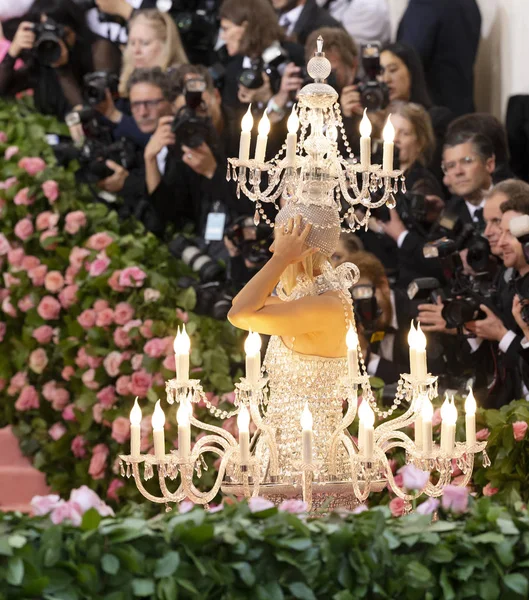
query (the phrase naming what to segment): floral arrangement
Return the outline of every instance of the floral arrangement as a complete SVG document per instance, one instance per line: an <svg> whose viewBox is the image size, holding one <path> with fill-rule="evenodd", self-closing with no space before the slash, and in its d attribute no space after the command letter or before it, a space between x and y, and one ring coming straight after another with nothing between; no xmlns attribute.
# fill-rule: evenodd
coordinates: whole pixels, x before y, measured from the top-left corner
<svg viewBox="0 0 529 600"><path fill-rule="evenodd" d="M76 184L73 170L58 167L44 134L63 132L53 119L32 113L26 100L14 104L0 103L0 221L0 276L4 282L0 292L0 392L1 396L0 425L12 424L25 454L33 457L35 466L45 472L52 490L64 496L84 483L112 501L121 496L138 497L132 485L125 489L114 464L118 454L128 451L129 413L135 397L139 398L144 417L142 424L144 452L152 443L150 417L157 398L165 396L165 380L174 376L173 340L178 326L185 324L193 339L192 372L199 376L213 404L233 402L231 365L236 365L242 360L239 335L228 323L198 316L192 312L196 297L193 289L180 289L176 283L179 276L191 274L185 265L171 256L164 244L133 221L119 223L117 213L94 201L88 190ZM176 420L174 414L168 419L166 439L171 439Z"/></svg>

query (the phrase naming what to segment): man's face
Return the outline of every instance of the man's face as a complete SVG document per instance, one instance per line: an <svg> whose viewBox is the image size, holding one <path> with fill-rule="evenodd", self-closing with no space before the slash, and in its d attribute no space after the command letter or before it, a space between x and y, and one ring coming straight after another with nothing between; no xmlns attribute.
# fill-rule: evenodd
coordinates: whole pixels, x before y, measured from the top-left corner
<svg viewBox="0 0 529 600"><path fill-rule="evenodd" d="M521 216L521 213L513 211L507 211L502 215L501 224L501 234L499 244L502 254L505 267L512 268L519 272L526 265L522 245L515 236L510 233L509 224L514 217Z"/></svg>
<svg viewBox="0 0 529 600"><path fill-rule="evenodd" d="M143 133L153 133L157 127L158 121L161 117L171 114L171 105L164 97L161 89L155 85L148 83L138 83L131 88L130 95L131 112L138 127Z"/></svg>
<svg viewBox="0 0 529 600"><path fill-rule="evenodd" d="M444 150L443 157L443 169L449 180L449 185L453 193L464 198L469 198L474 196L482 190L487 190L491 184L491 176L495 165L493 157L484 162L477 153L472 143L468 142Z"/></svg>
<svg viewBox="0 0 529 600"><path fill-rule="evenodd" d="M502 253L499 244L501 233L502 232L501 228L502 214L500 208L501 204L508 200L507 196L503 192L498 192L488 197L485 203L483 211L483 215L486 225L484 235L489 242L492 254L500 257Z"/></svg>
<svg viewBox="0 0 529 600"><path fill-rule="evenodd" d="M330 61L332 70L335 74L337 86L341 90L345 87L353 84L356 75L357 65L352 66L345 64L339 51L333 48L326 51L326 58Z"/></svg>

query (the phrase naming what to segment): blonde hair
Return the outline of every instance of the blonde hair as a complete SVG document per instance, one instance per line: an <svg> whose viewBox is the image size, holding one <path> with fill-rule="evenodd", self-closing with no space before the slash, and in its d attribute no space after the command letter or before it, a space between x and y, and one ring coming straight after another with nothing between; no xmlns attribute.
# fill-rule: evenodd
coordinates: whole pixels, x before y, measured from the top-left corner
<svg viewBox="0 0 529 600"><path fill-rule="evenodd" d="M188 59L185 51L176 25L172 18L167 13L163 13L155 9L149 9L136 12L129 22L129 32L137 21L142 20L155 31L157 39L163 42L164 46L162 53L161 62L158 66L164 71L170 67L188 63ZM119 85L119 91L121 97L128 97L127 87L127 83L130 76L134 70L134 66L129 45L128 43L123 54L123 65Z"/></svg>
<svg viewBox="0 0 529 600"><path fill-rule="evenodd" d="M290 294L296 285L297 279L300 273L300 265L302 270L311 281L315 278L314 271L321 271L322 266L326 262L330 265L328 258L320 252L318 252L304 258L301 262L288 265L281 275L280 281L286 294Z"/></svg>

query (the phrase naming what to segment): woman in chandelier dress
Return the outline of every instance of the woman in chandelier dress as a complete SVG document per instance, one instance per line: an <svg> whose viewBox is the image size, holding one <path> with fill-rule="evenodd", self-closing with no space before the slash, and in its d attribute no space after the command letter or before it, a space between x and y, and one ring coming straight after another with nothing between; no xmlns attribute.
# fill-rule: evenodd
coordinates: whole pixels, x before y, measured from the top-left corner
<svg viewBox="0 0 529 600"><path fill-rule="evenodd" d="M342 400L339 389L340 378L347 372L346 330L353 319L349 289L355 281L350 269L358 270L348 262L334 270L329 260L337 245L340 233L339 215L336 208L290 202L277 214L275 232L275 239L271 247L273 256L234 299L228 318L233 325L243 329L271 335L264 363L269 381L270 393L264 419L265 423L273 427L279 456L279 482L290 483L300 460L301 440L300 416L306 403L313 416L313 459L323 464L318 479L325 479L328 471L329 450L331 435L340 424L342 417ZM257 455L267 451L264 443L260 440L257 447ZM277 287L278 297L271 295Z"/></svg>

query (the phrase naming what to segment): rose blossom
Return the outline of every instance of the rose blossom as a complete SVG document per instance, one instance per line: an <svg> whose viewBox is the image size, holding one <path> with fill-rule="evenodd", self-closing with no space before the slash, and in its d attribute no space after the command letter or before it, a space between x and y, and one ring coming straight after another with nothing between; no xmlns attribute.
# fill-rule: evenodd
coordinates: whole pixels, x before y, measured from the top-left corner
<svg viewBox="0 0 529 600"><path fill-rule="evenodd" d="M108 308L96 313L96 327L108 327L113 324L114 320L114 312L112 309Z"/></svg>
<svg viewBox="0 0 529 600"><path fill-rule="evenodd" d="M22 389L27 383L27 376L26 372L20 371L13 376L10 380L9 387L7 391L8 395L13 395L22 390Z"/></svg>
<svg viewBox="0 0 529 600"><path fill-rule="evenodd" d="M71 284L62 289L59 294L58 297L61 304L64 309L67 309L76 304L77 298L78 286L74 284Z"/></svg>
<svg viewBox="0 0 529 600"><path fill-rule="evenodd" d="M443 509L447 511L450 510L456 514L466 512L468 505L468 497L469 493L466 488L452 485L448 485L443 488L443 494L441 502Z"/></svg>
<svg viewBox="0 0 529 600"><path fill-rule="evenodd" d="M136 354L132 357L131 361L131 365L134 371L140 370L143 362L143 355L141 354Z"/></svg>
<svg viewBox="0 0 529 600"><path fill-rule="evenodd" d="M1 306L3 312L7 315L13 317L11 318L15 318L17 317L17 313L16 309L12 305L10 296L6 296L2 301L2 305Z"/></svg>
<svg viewBox="0 0 529 600"><path fill-rule="evenodd" d="M131 341L127 332L121 327L117 327L113 334L113 338L114 342L118 348L125 348L131 345Z"/></svg>
<svg viewBox="0 0 529 600"><path fill-rule="evenodd" d="M59 187L57 182L53 180L47 180L40 186L45 196L48 200L50 204L55 203L59 196Z"/></svg>
<svg viewBox="0 0 529 600"><path fill-rule="evenodd" d="M53 320L58 319L60 313L61 307L60 303L52 296L44 296L37 307L37 311L40 317L46 320Z"/></svg>
<svg viewBox="0 0 529 600"><path fill-rule="evenodd" d="M57 241L53 242L43 243L50 238L55 238L60 234L56 228L52 228L45 231L41 234L39 240L42 247L46 250L51 251L56 249L58 245Z"/></svg>
<svg viewBox="0 0 529 600"><path fill-rule="evenodd" d="M99 388L99 383L94 379L95 377L95 371L93 368L88 370L82 375L82 380L85 386L89 388L89 389L96 390Z"/></svg>
<svg viewBox="0 0 529 600"><path fill-rule="evenodd" d="M23 205L28 206L33 204L36 198L28 196L29 187L25 187L18 191L13 200L15 205Z"/></svg>
<svg viewBox="0 0 529 600"><path fill-rule="evenodd" d="M393 517L401 517L404 513L404 499L397 497L390 500L389 506L391 513Z"/></svg>
<svg viewBox="0 0 529 600"><path fill-rule="evenodd" d="M63 388L59 387L55 387L51 392L51 400L52 408L57 411L62 411L68 404L70 400L70 396L68 391Z"/></svg>
<svg viewBox="0 0 529 600"><path fill-rule="evenodd" d="M92 355L87 353L87 358L88 366L93 369L97 369L102 363L103 362L103 358L101 357Z"/></svg>
<svg viewBox="0 0 529 600"><path fill-rule="evenodd" d="M21 267L23 260L25 256L23 248L14 248L9 250L7 255L9 264L13 267Z"/></svg>
<svg viewBox="0 0 529 600"><path fill-rule="evenodd" d="M34 372L38 374L42 373L48 364L48 360L47 355L44 349L39 348L31 352L29 359L29 368Z"/></svg>
<svg viewBox="0 0 529 600"><path fill-rule="evenodd" d="M302 500L294 499L288 499L283 501L282 501L278 507L278 510L282 512L287 512L293 514L298 514L307 512L308 508L307 503Z"/></svg>
<svg viewBox="0 0 529 600"><path fill-rule="evenodd" d="M56 441L60 439L66 432L66 429L63 424L62 424L58 422L53 425L52 425L48 431L48 433L53 440Z"/></svg>
<svg viewBox="0 0 529 600"><path fill-rule="evenodd" d="M35 306L34 302L31 296L29 294L25 296L17 303L18 308L23 312L26 312L31 309Z"/></svg>
<svg viewBox="0 0 529 600"><path fill-rule="evenodd" d="M101 404L107 408L111 407L115 403L116 399L115 390L114 386L110 385L103 388L98 392L96 397Z"/></svg>
<svg viewBox="0 0 529 600"><path fill-rule="evenodd" d="M95 234L94 234L86 241L85 246L93 250L101 251L114 242L113 238L106 232L100 232Z"/></svg>
<svg viewBox="0 0 529 600"><path fill-rule="evenodd" d="M147 276L148 275L137 266L132 267L128 267L122 270L119 279L119 284L123 286L130 287L141 287L143 283Z"/></svg>
<svg viewBox="0 0 529 600"><path fill-rule="evenodd" d="M75 247L70 251L69 261L71 266L78 271L81 269L86 258L90 255L90 251L83 248Z"/></svg>
<svg viewBox="0 0 529 600"><path fill-rule="evenodd" d="M499 488L496 488L492 487L491 483L489 482L484 487L482 491L483 495L486 496L492 496L499 492Z"/></svg>
<svg viewBox="0 0 529 600"><path fill-rule="evenodd" d="M86 226L87 223L86 214L82 211L79 210L68 213L65 218L65 224L64 229L68 234L74 235L78 233L80 229Z"/></svg>
<svg viewBox="0 0 529 600"><path fill-rule="evenodd" d="M77 353L77 355L75 361L76 365L80 368L84 368L88 367L88 356L84 347L80 347Z"/></svg>
<svg viewBox="0 0 529 600"><path fill-rule="evenodd" d="M117 490L125 486L122 480L120 479L114 478L110 483L107 490L107 496L108 498L117 502L119 499L117 494Z"/></svg>
<svg viewBox="0 0 529 600"><path fill-rule="evenodd" d="M100 424L102 421L103 412L107 409L102 404L98 403L98 404L93 405L92 410L93 418L96 423Z"/></svg>
<svg viewBox="0 0 529 600"><path fill-rule="evenodd" d="M436 498L431 497L427 500L419 505L416 510L417 514L425 515L434 513L438 508L441 502Z"/></svg>
<svg viewBox="0 0 529 600"><path fill-rule="evenodd" d="M129 321L123 326L123 330L128 333L129 332L133 329L138 328L142 325L142 323L141 319L134 319Z"/></svg>
<svg viewBox="0 0 529 600"><path fill-rule="evenodd" d="M153 302L157 301L160 297L160 291L152 288L146 288L144 291L144 301L147 303Z"/></svg>
<svg viewBox="0 0 529 600"><path fill-rule="evenodd" d="M116 324L120 325L124 325L133 318L134 314L134 309L129 303L125 302L120 302L115 306L114 313L114 317Z"/></svg>
<svg viewBox="0 0 529 600"><path fill-rule="evenodd" d="M114 511L100 499L98 495L86 485L82 485L80 488L72 490L70 496L70 502L72 502L80 507L83 514L89 509L93 508L102 516L114 516Z"/></svg>
<svg viewBox="0 0 529 600"><path fill-rule="evenodd" d="M26 255L22 260L21 266L22 270L28 271L28 272L36 268L40 265L40 261L37 257L29 255Z"/></svg>
<svg viewBox="0 0 529 600"><path fill-rule="evenodd" d="M103 299L99 299L95 301L93 305L93 309L98 313L109 308L110 304L109 306L109 302Z"/></svg>
<svg viewBox="0 0 529 600"><path fill-rule="evenodd" d="M62 412L62 416L65 421L69 421L73 422L77 420L74 411L74 406L71 402L71 404L69 404L65 407L64 408Z"/></svg>
<svg viewBox="0 0 529 600"><path fill-rule="evenodd" d="M64 286L64 279L62 275L59 271L50 271L46 274L44 282L44 286L48 291L52 293L56 293L60 291Z"/></svg>
<svg viewBox="0 0 529 600"><path fill-rule="evenodd" d="M38 287L42 286L45 280L45 276L47 272L47 265L39 265L33 268L28 271L28 275L32 282L33 286Z"/></svg>
<svg viewBox="0 0 529 600"><path fill-rule="evenodd" d="M139 329L142 336L146 339L152 338L154 335L151 329L151 328L153 324L153 320L151 319L147 319Z"/></svg>
<svg viewBox="0 0 529 600"><path fill-rule="evenodd" d="M110 377L115 377L119 374L120 366L123 360L122 354L117 351L112 351L104 358L103 365L105 370Z"/></svg>
<svg viewBox="0 0 529 600"><path fill-rule="evenodd" d="M529 425L524 421L518 421L512 424L514 441L521 442L524 438Z"/></svg>
<svg viewBox="0 0 529 600"><path fill-rule="evenodd" d="M174 372L176 369L176 365L175 356L176 355L172 354L166 357L163 362L163 367L168 370Z"/></svg>
<svg viewBox="0 0 529 600"><path fill-rule="evenodd" d="M130 421L125 417L117 417L112 424L112 432L111 436L114 440L120 444L125 443L130 437Z"/></svg>
<svg viewBox="0 0 529 600"><path fill-rule="evenodd" d="M94 480L103 479L105 475L106 465L107 458L109 453L108 447L103 443L97 445L93 448L91 461L88 469L89 474Z"/></svg>
<svg viewBox="0 0 529 600"><path fill-rule="evenodd" d="M490 435L490 432L488 428L484 428L476 432L476 440L478 441L482 441L487 440Z"/></svg>
<svg viewBox="0 0 529 600"><path fill-rule="evenodd" d="M104 252L101 252L94 261L90 264L89 273L90 277L97 277L104 273L105 271L111 263L110 257L109 259Z"/></svg>
<svg viewBox="0 0 529 600"><path fill-rule="evenodd" d="M25 386L22 390L15 404L15 408L20 411L24 411L39 408L39 399L38 394L36 390L33 386Z"/></svg>
<svg viewBox="0 0 529 600"><path fill-rule="evenodd" d="M29 175L33 176L44 170L46 168L46 164L44 160L38 157L25 157L18 161L18 167L24 169Z"/></svg>
<svg viewBox="0 0 529 600"><path fill-rule="evenodd" d="M403 482L403 486L408 490L420 490L424 488L430 477L430 473L419 469L411 464L409 464L402 467L398 472L402 474Z"/></svg>
<svg viewBox="0 0 529 600"><path fill-rule="evenodd" d="M189 322L189 316L187 312L179 308L176 308L176 314L177 318L181 320L184 324Z"/></svg>
<svg viewBox="0 0 529 600"><path fill-rule="evenodd" d="M274 507L274 503L267 499L262 497L257 496L255 497L251 497L248 501L248 506L251 512L254 513L264 511Z"/></svg>
<svg viewBox="0 0 529 600"><path fill-rule="evenodd" d="M166 348L166 343L165 339L159 338L153 338L147 342L144 347L143 350L146 355L152 358L158 358L164 355Z"/></svg>
<svg viewBox="0 0 529 600"><path fill-rule="evenodd" d="M23 241L26 241L34 232L34 228L31 219L26 217L22 219L17 222L14 228L14 232L17 237Z"/></svg>
<svg viewBox="0 0 529 600"><path fill-rule="evenodd" d="M9 272L5 272L3 273L4 283L5 287L8 289L12 287L17 286L20 284L20 279L14 276L10 273Z"/></svg>
<svg viewBox="0 0 529 600"><path fill-rule="evenodd" d="M73 438L71 445L72 454L77 458L84 458L86 454L85 441L84 436L78 435Z"/></svg>
<svg viewBox="0 0 529 600"><path fill-rule="evenodd" d="M5 235L2 233L0 233L0 256L3 256L7 254L11 250L11 246Z"/></svg>
<svg viewBox="0 0 529 600"><path fill-rule="evenodd" d="M5 160L9 160L18 153L19 149L17 146L11 145L13 146L10 146L5 150L4 157Z"/></svg>
<svg viewBox="0 0 529 600"><path fill-rule="evenodd" d="M82 329L88 329L92 328L95 324L96 320L96 312L92 309L85 309L77 318L78 323L84 328Z"/></svg>
<svg viewBox="0 0 529 600"><path fill-rule="evenodd" d="M4 339L7 328L7 326L5 322L0 322L0 341L1 343Z"/></svg>
<svg viewBox="0 0 529 600"><path fill-rule="evenodd" d="M15 176L7 178L4 182L0 182L0 189L4 189L5 190L10 189L10 188L18 183L18 179Z"/></svg>
<svg viewBox="0 0 529 600"><path fill-rule="evenodd" d="M65 521L70 521L72 525L78 527L82 521L82 513L79 505L74 502L66 502L62 501L59 505L55 507L50 516L50 520L56 525L63 523Z"/></svg>
<svg viewBox="0 0 529 600"><path fill-rule="evenodd" d="M36 231L42 231L48 229L55 228L59 220L59 214L48 211L44 211L37 216L36 221Z"/></svg>
<svg viewBox="0 0 529 600"><path fill-rule="evenodd" d="M122 396L126 396L130 394L130 377L123 375L116 380L116 390L118 394Z"/></svg>
<svg viewBox="0 0 529 600"><path fill-rule="evenodd" d="M43 516L48 514L58 506L62 501L58 495L51 494L46 496L40 496L38 495L33 497L30 504L31 506L33 516Z"/></svg>
<svg viewBox="0 0 529 600"><path fill-rule="evenodd" d="M144 369L134 372L131 377L131 391L132 395L142 398L146 396L148 391L151 386L152 382L152 377Z"/></svg>
<svg viewBox="0 0 529 600"><path fill-rule="evenodd" d="M126 289L123 286L119 285L119 279L121 274L121 270L117 270L112 273L112 274L107 281L107 283L111 289L112 289L117 292L122 292Z"/></svg>
<svg viewBox="0 0 529 600"><path fill-rule="evenodd" d="M64 367L61 373L61 376L65 381L69 381L71 377L75 374L75 369L71 366L69 365Z"/></svg>

